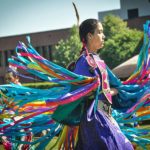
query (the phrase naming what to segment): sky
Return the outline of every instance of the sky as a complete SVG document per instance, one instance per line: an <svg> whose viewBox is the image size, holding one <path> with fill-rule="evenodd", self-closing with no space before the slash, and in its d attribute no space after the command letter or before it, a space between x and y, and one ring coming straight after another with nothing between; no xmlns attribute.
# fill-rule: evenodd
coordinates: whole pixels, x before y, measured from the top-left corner
<svg viewBox="0 0 150 150"><path fill-rule="evenodd" d="M29 33L33 33L37 32L53 30L67 28L73 27L72 26L77 23L75 13L72 3L73 2L75 3L79 13L80 18L80 22L81 22L86 19L90 18L94 18L98 19L98 13L99 11L103 11L115 9L119 9L120 7L120 0L67 0L0 0L0 37L4 37Z"/></svg>

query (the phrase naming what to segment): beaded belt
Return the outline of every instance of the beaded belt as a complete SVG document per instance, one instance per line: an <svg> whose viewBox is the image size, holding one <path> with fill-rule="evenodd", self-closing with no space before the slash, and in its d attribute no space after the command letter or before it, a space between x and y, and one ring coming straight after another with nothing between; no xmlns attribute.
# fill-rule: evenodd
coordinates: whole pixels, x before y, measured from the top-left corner
<svg viewBox="0 0 150 150"><path fill-rule="evenodd" d="M98 108L99 110L103 110L105 112L109 115L111 115L111 104L109 104L105 102L102 100L98 100Z"/></svg>

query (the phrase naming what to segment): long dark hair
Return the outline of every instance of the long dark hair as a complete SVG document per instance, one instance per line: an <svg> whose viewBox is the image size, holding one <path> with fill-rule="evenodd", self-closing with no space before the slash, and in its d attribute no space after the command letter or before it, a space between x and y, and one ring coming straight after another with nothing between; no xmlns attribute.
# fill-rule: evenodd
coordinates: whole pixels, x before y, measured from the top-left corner
<svg viewBox="0 0 150 150"><path fill-rule="evenodd" d="M89 33L94 34L95 29L97 28L97 23L98 25L99 21L95 19L88 19L84 21L83 21L79 27L79 33L80 39L82 42L84 38L84 42L87 43L87 34Z"/></svg>
<svg viewBox="0 0 150 150"><path fill-rule="evenodd" d="M85 45L87 44L87 34L89 33L94 34L94 32L97 27L97 24L100 22L96 19L88 19L84 21L80 24L79 29L79 33L80 39L83 44L83 46L81 52L81 53L86 49Z"/></svg>

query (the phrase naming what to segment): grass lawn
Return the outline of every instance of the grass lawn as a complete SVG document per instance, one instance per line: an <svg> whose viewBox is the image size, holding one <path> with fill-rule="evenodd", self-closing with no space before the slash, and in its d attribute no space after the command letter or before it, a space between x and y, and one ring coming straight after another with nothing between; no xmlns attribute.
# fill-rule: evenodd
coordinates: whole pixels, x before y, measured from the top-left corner
<svg viewBox="0 0 150 150"><path fill-rule="evenodd" d="M4 150L4 149L2 145L0 145L0 150Z"/></svg>

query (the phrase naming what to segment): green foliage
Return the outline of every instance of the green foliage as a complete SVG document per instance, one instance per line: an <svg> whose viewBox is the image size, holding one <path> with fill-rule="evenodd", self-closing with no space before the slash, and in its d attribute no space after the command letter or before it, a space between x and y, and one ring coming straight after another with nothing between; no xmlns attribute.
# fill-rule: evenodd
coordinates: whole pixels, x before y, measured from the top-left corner
<svg viewBox="0 0 150 150"><path fill-rule="evenodd" d="M106 64L111 68L113 68L126 60L139 53L139 47L140 47L139 43L141 43L141 40L143 36L142 32L135 29L130 29L127 27L127 23L118 17L111 15L109 15L104 18L103 23L104 33L106 37L105 41L105 45L103 49L100 52L101 57L105 60Z"/></svg>
<svg viewBox="0 0 150 150"><path fill-rule="evenodd" d="M118 17L113 15L109 15L105 17L103 21L104 33L106 37L105 41L105 45L103 49L101 50L100 51L101 58L105 60L106 64L111 68L113 68L123 62L130 58L139 53L142 41L143 34L142 32L135 29L130 29L127 27L127 23ZM81 44L78 33L78 28L74 25L71 29L71 33L69 38L66 40L61 40L55 48L56 49L54 53L53 54L53 60L55 63L64 67L68 66L69 63L76 60L78 58L81 47Z"/></svg>
<svg viewBox="0 0 150 150"><path fill-rule="evenodd" d="M57 83L43 82L39 82L35 83L25 83L21 85L32 88L43 89L47 89L55 86L55 88L58 84Z"/></svg>
<svg viewBox="0 0 150 150"><path fill-rule="evenodd" d="M78 58L81 47L81 43L79 37L78 30L77 26L73 26L71 29L71 33L70 37L66 40L65 41L63 40L59 41L58 45L54 48L56 49L54 53L53 54L53 60L55 63L64 67L68 66L69 63L76 60Z"/></svg>

